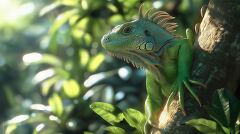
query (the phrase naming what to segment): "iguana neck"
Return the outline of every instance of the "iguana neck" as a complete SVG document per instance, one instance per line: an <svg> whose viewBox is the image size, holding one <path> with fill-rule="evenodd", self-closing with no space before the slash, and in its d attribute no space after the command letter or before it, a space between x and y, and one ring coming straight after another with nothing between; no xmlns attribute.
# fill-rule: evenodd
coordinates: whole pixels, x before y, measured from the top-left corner
<svg viewBox="0 0 240 134"><path fill-rule="evenodd" d="M164 68L163 64L161 60L163 59L164 54L167 50L168 49L171 47L173 47L178 39L179 38L172 37L174 36L170 37L170 36L164 40L158 40L159 44L156 46L160 46L155 52L155 59L153 60L157 60L157 62L161 63L156 65L151 65L151 63L148 67L144 68L147 69L145 70L151 73L156 79L156 81L157 81L163 84L168 83L170 82L166 79L166 78L165 74L160 73L165 71L162 71ZM168 60L164 58L164 61Z"/></svg>

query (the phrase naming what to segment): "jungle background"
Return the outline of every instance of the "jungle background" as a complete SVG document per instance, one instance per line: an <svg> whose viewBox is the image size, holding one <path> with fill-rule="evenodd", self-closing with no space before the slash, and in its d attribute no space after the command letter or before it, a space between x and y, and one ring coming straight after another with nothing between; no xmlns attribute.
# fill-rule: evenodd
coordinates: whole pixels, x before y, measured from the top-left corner
<svg viewBox="0 0 240 134"><path fill-rule="evenodd" d="M138 9L141 3L144 3L144 10L153 7L157 10L164 10L175 16L179 26L178 33L185 35L185 29L189 27L193 29L195 24L201 21L200 8L209 1L205 0L0 0L0 105L0 133L35 134L39 133L46 134L58 133L71 134L91 133L102 134L113 130L113 128L106 129L109 124L95 113L89 106L94 102L104 102L112 104L122 110L133 108L143 113L144 111L144 102L146 94L145 87L145 75L144 70L135 69L133 66L110 56L103 49L100 43L101 37L114 26L137 18ZM131 125L127 127L126 122L121 122L126 132L134 129Z"/></svg>

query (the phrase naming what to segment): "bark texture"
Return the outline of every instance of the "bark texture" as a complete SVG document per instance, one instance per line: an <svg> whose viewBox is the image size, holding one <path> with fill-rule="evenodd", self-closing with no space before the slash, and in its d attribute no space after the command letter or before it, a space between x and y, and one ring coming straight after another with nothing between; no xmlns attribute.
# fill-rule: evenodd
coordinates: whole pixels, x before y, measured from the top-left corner
<svg viewBox="0 0 240 134"><path fill-rule="evenodd" d="M194 48L194 56L192 72L192 79L199 81L203 83L207 86L207 90L201 87L195 86L199 96L204 105L208 104L211 100L213 94L217 89L224 88L231 90L232 92L239 93L240 85L240 0L211 0L208 5L200 26L199 32L195 41ZM206 116L204 109L198 106L191 97L187 96L185 102L185 109L188 115L184 116L178 109L179 106L177 102L174 102L173 106L170 106L170 110L167 114L164 112L161 113L160 118L159 124L160 130L153 130L153 134L195 134L198 132L196 130L188 126L184 125L184 122L192 118L197 118ZM162 120L161 116L169 116L169 119Z"/></svg>

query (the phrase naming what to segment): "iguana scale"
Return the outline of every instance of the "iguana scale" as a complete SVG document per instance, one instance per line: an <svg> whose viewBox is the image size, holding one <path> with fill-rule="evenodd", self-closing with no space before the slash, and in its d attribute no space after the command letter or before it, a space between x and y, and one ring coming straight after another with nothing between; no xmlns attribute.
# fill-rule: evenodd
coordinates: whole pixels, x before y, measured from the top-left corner
<svg viewBox="0 0 240 134"><path fill-rule="evenodd" d="M145 103L145 110L148 120L145 127L145 133L147 133L149 125L153 126L157 124L159 115L164 105L169 105L176 96L178 96L180 107L184 113L184 89L185 87L196 100L201 104L198 97L191 88L190 83L201 84L197 82L189 80L190 72L192 61L192 43L189 39L174 35L177 24L173 22L174 17L170 16L167 12L161 11L156 11L152 13L152 9L149 9L144 15L142 10L143 6L141 5L139 9L139 19L119 25L112 29L112 31L104 35L101 41L103 48L107 50L112 55L121 58L137 67L144 68L146 71L146 81L147 97Z"/></svg>

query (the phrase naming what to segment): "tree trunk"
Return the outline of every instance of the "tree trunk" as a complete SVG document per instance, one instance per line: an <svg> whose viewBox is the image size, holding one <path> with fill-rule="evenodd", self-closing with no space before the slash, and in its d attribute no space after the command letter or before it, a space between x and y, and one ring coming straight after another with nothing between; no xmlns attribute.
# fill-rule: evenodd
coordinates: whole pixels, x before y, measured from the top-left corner
<svg viewBox="0 0 240 134"><path fill-rule="evenodd" d="M202 103L205 105L210 103L213 93L215 90L222 88L228 89L236 93L237 91L239 94L240 84L240 0L211 0L208 5L202 21L200 27L199 32L195 41L194 48L194 58L192 72L192 79L199 81L203 83L207 86L207 89L197 86L193 86L197 91ZM207 117L205 112L203 108L198 105L195 100L188 96L186 96L185 103L185 109L188 115L184 116L178 108L180 106L176 100L170 107L171 111L163 111L160 116L159 127L162 129L158 130L153 130L155 134L163 133L172 134L196 134L197 131L191 127L183 124L185 121L194 118Z"/></svg>

